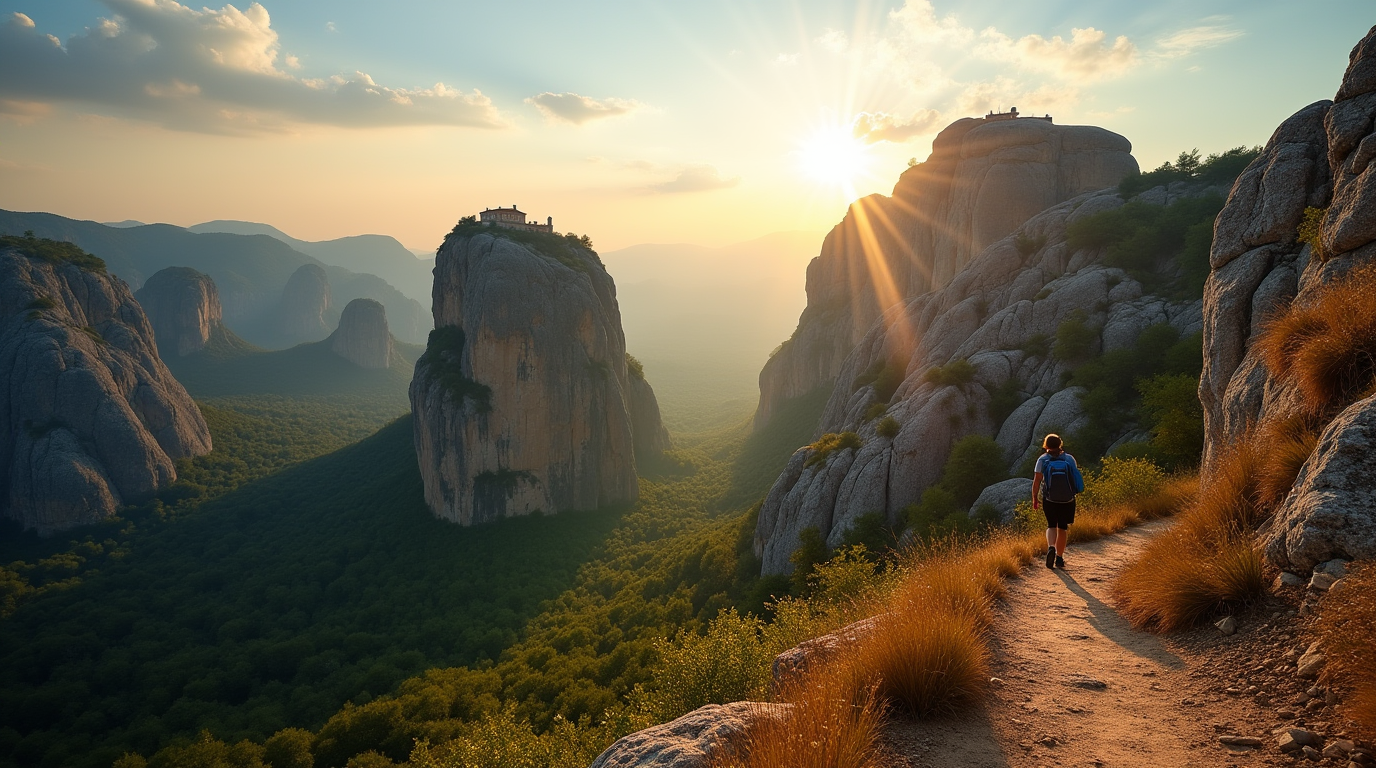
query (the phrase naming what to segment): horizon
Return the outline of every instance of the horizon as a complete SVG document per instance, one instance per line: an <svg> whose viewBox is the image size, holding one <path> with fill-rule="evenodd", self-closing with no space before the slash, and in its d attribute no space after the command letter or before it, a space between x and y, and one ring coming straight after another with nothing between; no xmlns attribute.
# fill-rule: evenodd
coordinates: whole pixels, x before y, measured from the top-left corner
<svg viewBox="0 0 1376 768"><path fill-rule="evenodd" d="M364 234L390 234L411 250L428 249L460 216L514 202L540 220L552 215L556 230L585 233L608 252L650 242L724 247L781 231L827 231L861 195L888 194L909 159L925 160L936 131L956 119L1016 106L1024 115L1050 113L1058 124L1096 124L1128 137L1144 170L1197 146L1204 154L1264 143L1266 129L1305 104L1330 97L1353 42L1354 1L1322 3L1322 12L1278 2L1153 3L1150 7L1069 9L1045 1L1008 11L991 2L763 2L676 10L623 2L583 10L542 3L526 9L518 33L452 40L447 31L506 24L508 10L485 5L416 9L298 3L236 3L202 11L170 0L63 0L42 5L6 0L0 6L0 177L7 181L0 206L99 221L137 220L186 226L217 219L262 222L310 242Z"/></svg>

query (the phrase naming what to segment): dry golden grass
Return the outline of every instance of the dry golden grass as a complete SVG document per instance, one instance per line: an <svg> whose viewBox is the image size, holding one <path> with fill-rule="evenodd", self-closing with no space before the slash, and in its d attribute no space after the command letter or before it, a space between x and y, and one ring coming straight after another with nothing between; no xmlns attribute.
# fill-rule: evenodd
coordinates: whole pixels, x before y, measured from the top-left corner
<svg viewBox="0 0 1376 768"><path fill-rule="evenodd" d="M1307 418L1294 417L1266 424L1258 432L1257 445L1264 448L1258 452L1256 471L1256 497L1258 506L1263 509L1272 510L1284 499L1293 485L1302 467L1317 446L1318 434Z"/></svg>
<svg viewBox="0 0 1376 768"><path fill-rule="evenodd" d="M1108 506L1088 509L1081 513L1077 512L1076 523L1069 528L1068 539L1069 543L1083 543L1116 533L1129 527L1168 516L1183 508L1194 500L1199 490L1198 476L1180 476L1169 480L1153 494L1130 502L1120 502Z"/></svg>
<svg viewBox="0 0 1376 768"><path fill-rule="evenodd" d="M1370 662L1376 656L1376 562L1353 563L1344 579L1344 588L1330 593L1321 604L1319 631L1323 637L1324 648L1329 661L1324 673L1326 682L1339 684L1350 691L1342 706L1343 712L1363 728L1368 739L1376 738L1376 666Z"/></svg>
<svg viewBox="0 0 1376 768"><path fill-rule="evenodd" d="M1138 558L1123 569L1113 586L1122 614L1138 627L1171 631L1192 625L1222 608L1251 599L1265 588L1260 555L1254 547L1251 533L1266 512L1257 502L1261 460L1253 441L1245 440L1230 453L1218 459L1209 482L1199 485L1199 493L1173 527L1146 544Z"/></svg>
<svg viewBox="0 0 1376 768"><path fill-rule="evenodd" d="M1295 383L1302 395L1302 407L1312 415L1322 415L1352 401L1356 395L1370 388L1376 376L1376 264L1353 269L1347 276L1321 289L1302 306L1298 302L1267 324L1258 341L1258 347L1267 366L1275 376Z"/></svg>

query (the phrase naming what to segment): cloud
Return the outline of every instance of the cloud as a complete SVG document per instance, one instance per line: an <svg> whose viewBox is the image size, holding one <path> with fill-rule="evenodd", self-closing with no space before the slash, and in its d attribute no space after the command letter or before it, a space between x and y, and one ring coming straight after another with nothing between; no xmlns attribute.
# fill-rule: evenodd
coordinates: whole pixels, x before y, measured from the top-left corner
<svg viewBox="0 0 1376 768"><path fill-rule="evenodd" d="M776 66L790 66L797 65L801 59L801 53L788 54L780 53L776 57L772 62Z"/></svg>
<svg viewBox="0 0 1376 768"><path fill-rule="evenodd" d="M849 45L849 38L843 31L827 28L823 34L816 38L814 42L824 49L834 53L844 53L847 49Z"/></svg>
<svg viewBox="0 0 1376 768"><path fill-rule="evenodd" d="M991 27L980 34L987 42L979 49L987 55L1034 70L1046 71L1064 78L1101 79L1119 76L1134 68L1140 62L1136 45L1125 36L1118 36L1108 43L1105 31L1090 28L1072 28L1069 41L1058 35L1049 39L1033 34L1015 40Z"/></svg>
<svg viewBox="0 0 1376 768"><path fill-rule="evenodd" d="M533 104L548 120L561 121L576 125L582 125L591 121L629 114L646 106L639 101L613 98L599 100L574 93L558 93L547 92L525 99L526 103Z"/></svg>
<svg viewBox="0 0 1376 768"><path fill-rule="evenodd" d="M940 113L931 109L923 109L906 119L882 112L869 113L863 112L855 117L852 128L853 135L868 143L876 143L882 141L901 143L911 138L929 133L936 127L940 118Z"/></svg>
<svg viewBox="0 0 1376 768"><path fill-rule="evenodd" d="M1243 31L1229 27L1217 25L1203 25L1183 29L1157 41L1156 54L1164 58L1173 58L1191 55L1199 50L1214 47L1231 41L1245 35Z"/></svg>
<svg viewBox="0 0 1376 768"><path fill-rule="evenodd" d="M332 32L338 32L335 22L331 21L327 21L325 27L327 31Z"/></svg>
<svg viewBox="0 0 1376 768"><path fill-rule="evenodd" d="M63 44L56 37L39 33L31 19L17 12L0 25L0 99L48 104L64 102L107 110L120 116L144 119L177 129L217 133L236 133L284 130L299 123L354 127L437 125L499 128L506 124L488 98L479 91L464 92L441 83L422 90L381 86L364 73L309 79L294 76L278 66L281 45L266 8L255 2L242 11L234 6L197 10L172 0L101 0L114 14ZM284 57L287 68L300 62Z"/></svg>
<svg viewBox="0 0 1376 768"><path fill-rule="evenodd" d="M674 179L650 186L651 191L659 193L687 193L708 191L733 187L740 183L740 177L724 177L715 166L704 164L697 164L683 168Z"/></svg>

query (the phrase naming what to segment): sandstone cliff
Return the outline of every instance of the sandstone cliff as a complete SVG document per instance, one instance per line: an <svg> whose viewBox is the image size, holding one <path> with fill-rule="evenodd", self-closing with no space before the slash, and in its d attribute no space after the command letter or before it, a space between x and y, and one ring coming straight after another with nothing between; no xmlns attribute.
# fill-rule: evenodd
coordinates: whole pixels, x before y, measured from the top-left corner
<svg viewBox="0 0 1376 768"><path fill-rule="evenodd" d="M44 534L100 520L112 514L122 504L142 500L176 479L174 459L205 454L211 449L211 436L197 407L159 359L150 323L125 284L104 272L103 264L66 243L7 237L0 249L0 382L0 417L5 421L4 440L0 442L0 506L4 515Z"/></svg>
<svg viewBox="0 0 1376 768"><path fill-rule="evenodd" d="M393 338L389 330L385 309L381 303L373 300L360 298L350 302L341 314L339 325L328 340L329 347L336 354L360 367L368 369L384 369L389 367L396 357Z"/></svg>
<svg viewBox="0 0 1376 768"><path fill-rule="evenodd" d="M168 267L152 275L135 294L153 329L160 354L165 357L183 357L202 350L216 333L222 332L222 310L217 289L211 277L193 269L184 267Z"/></svg>
<svg viewBox="0 0 1376 768"><path fill-rule="evenodd" d="M324 339L330 332L327 316L331 307L331 288L324 269L314 264L304 264L293 273L284 287L279 308L276 331L282 342L288 345Z"/></svg>
<svg viewBox="0 0 1376 768"><path fill-rule="evenodd" d="M667 429L663 426L657 400L652 387L646 379L639 363L628 360L628 370L626 399L631 419L637 463L642 466L656 459L664 452L673 447Z"/></svg>
<svg viewBox="0 0 1376 768"><path fill-rule="evenodd" d="M1066 229L1072 222L1125 204L1114 189L1085 193L1045 210L984 250L943 287L891 308L870 328L840 366L835 386L817 433L855 432L859 447L804 448L795 453L763 503L753 543L766 573L786 573L803 528L814 527L835 547L857 518L871 512L884 512L890 524L898 523L902 509L918 500L924 489L938 480L955 441L969 434L993 435L1014 467L1024 458L1035 437L1053 429L1073 434L1086 423L1078 388L1065 386L1065 376L1073 365L1048 353L1045 344L1068 319L1076 318L1091 332L1090 354L1131 347L1145 328L1167 323L1185 336L1200 330L1200 301L1172 301L1150 293L1127 272L1101 264L1101 249L1074 250L1066 243ZM997 423L989 406L993 391L1012 387L1022 404ZM959 363L970 371L967 381L947 384L932 372ZM897 385L890 393L881 393L880 379L887 377Z"/></svg>
<svg viewBox="0 0 1376 768"><path fill-rule="evenodd" d="M549 513L633 502L638 494L632 396L615 286L594 253L563 237L492 231L479 227L458 227L438 250L433 293L434 330L410 387L416 446L428 504L436 515L466 525L538 511Z"/></svg>
<svg viewBox="0 0 1376 768"><path fill-rule="evenodd" d="M891 197L874 195L853 203L844 220L827 237L807 273L807 304L794 334L768 362L760 374L760 402L756 414L756 428L765 425L784 401L835 381L842 362L886 308L946 284L981 251L1045 209L1083 193L1111 186L1138 169L1129 143L1123 136L1092 126L1059 126L1033 117L991 122L981 118L966 118L951 124L937 136L929 159L902 174Z"/></svg>
<svg viewBox="0 0 1376 768"><path fill-rule="evenodd" d="M1305 571L1326 560L1376 557L1376 513L1372 512L1371 477L1376 471L1376 453L1372 449L1376 400L1359 398L1316 413L1294 382L1269 370L1256 343L1267 323L1291 307L1306 307L1349 272L1376 260L1376 106L1376 27L1352 51L1349 67L1333 101L1319 101L1300 110L1276 128L1262 155L1240 176L1216 225L1204 305L1205 365L1199 391L1206 419L1206 470L1251 432L1279 426L1283 434L1318 426L1317 443L1264 535L1267 558L1282 568ZM1316 236L1303 242L1297 237L1308 208L1319 215ZM1359 317L1340 319L1356 328Z"/></svg>

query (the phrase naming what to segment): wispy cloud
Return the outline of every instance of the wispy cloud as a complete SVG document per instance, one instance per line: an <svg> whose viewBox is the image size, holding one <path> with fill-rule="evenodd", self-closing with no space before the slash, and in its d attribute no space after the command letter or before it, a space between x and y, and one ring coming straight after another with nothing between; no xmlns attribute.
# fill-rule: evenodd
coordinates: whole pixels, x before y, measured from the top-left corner
<svg viewBox="0 0 1376 768"><path fill-rule="evenodd" d="M854 118L852 129L853 135L869 144L884 141L898 143L929 133L938 125L941 115L936 110L924 109L907 118L903 118L882 112L869 113L864 111Z"/></svg>
<svg viewBox="0 0 1376 768"><path fill-rule="evenodd" d="M1157 41L1156 48L1159 56L1170 58L1190 55L1200 50L1218 46L1241 37L1245 34L1242 30L1222 25L1201 25L1180 30Z"/></svg>
<svg viewBox="0 0 1376 768"><path fill-rule="evenodd" d="M562 93L545 92L524 100L534 106L548 119L557 122L564 122L576 125L582 125L592 121L626 115L643 108L645 105L633 99L608 98L600 100L570 92Z"/></svg>
<svg viewBox="0 0 1376 768"><path fill-rule="evenodd" d="M56 37L39 32L31 18L16 12L0 25L0 99L48 104L66 102L151 121L176 129L209 132L247 132L284 130L297 123L353 127L439 125L499 128L505 123L489 99L479 91L464 92L441 83L418 89L384 86L363 72L320 78L300 78L277 66L280 58L289 69L300 65L295 57L282 55L279 37L264 6L253 2L242 12L234 6L197 10L172 0L101 0L114 14L62 44Z"/></svg>
<svg viewBox="0 0 1376 768"><path fill-rule="evenodd" d="M724 177L716 167L706 164L696 164L683 168L673 179L650 186L650 191L660 193L685 193L709 191L734 187L740 183L740 177Z"/></svg>
<svg viewBox="0 0 1376 768"><path fill-rule="evenodd" d="M1109 41L1106 31L1090 28L1072 28L1070 38L1066 39L1058 35L1048 38L1033 34L1015 40L991 27L980 34L986 42L979 48L983 54L1030 69L1048 72L1063 78L1074 78L1095 80L1121 76L1138 65L1140 59L1136 45L1122 34Z"/></svg>

